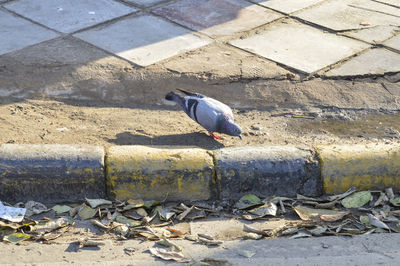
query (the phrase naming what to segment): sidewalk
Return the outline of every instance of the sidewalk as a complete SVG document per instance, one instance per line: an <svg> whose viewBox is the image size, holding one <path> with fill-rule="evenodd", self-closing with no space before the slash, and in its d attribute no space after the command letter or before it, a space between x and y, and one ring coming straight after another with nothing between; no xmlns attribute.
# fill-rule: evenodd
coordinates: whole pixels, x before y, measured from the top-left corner
<svg viewBox="0 0 400 266"><path fill-rule="evenodd" d="M88 106L101 102L108 107L142 107L146 109L170 109L163 96L173 88L182 87L219 99L234 108L268 110L276 107L301 108L322 108L375 111L391 114L400 110L400 3L396 0L288 0L284 1L208 0L0 0L0 105L31 99L52 99ZM86 150L70 145L63 148L43 145L25 146L3 144L0 148L0 175L3 179L0 196L18 201L34 196L44 202L58 200L79 200L85 197L143 198L162 197L164 192L170 192L169 199L194 199L199 200L236 198L246 193L294 195L300 193L310 196L344 191L354 185L364 190L389 186L399 188L399 153L395 135L390 145L309 147L305 149L290 146L227 148L210 151L203 149L156 149L142 146L115 146L107 150L97 143ZM127 132L116 132L116 138L131 140L136 134L132 126ZM34 112L29 118L35 123L50 114L43 107L39 114ZM82 127L89 122L74 112L74 123ZM10 114L26 114L25 106L16 106ZM144 135L136 128L140 138L152 143L152 134ZM43 139L48 132L49 126L42 123ZM95 132L103 130L98 123L94 123ZM64 126L57 126L55 130L68 131ZM55 105L52 109L63 112L62 107ZM179 140L183 135L179 131L174 137ZM197 135L187 134L186 140ZM106 120L103 127L111 125ZM15 125L15 116L10 124ZM47 194L41 192L48 187Z"/></svg>
<svg viewBox="0 0 400 266"><path fill-rule="evenodd" d="M235 82L267 80L270 87L281 87L290 91L294 87L290 81L308 82L307 86L322 87L320 94L326 89L334 90L344 84L332 84L325 81L358 77L376 78L383 75L390 77L372 88L380 95L389 94L392 98L400 95L398 82L400 69L400 3L392 0L353 0L257 1L233 0L214 1L196 0L166 1L149 0L101 1L26 0L2 1L0 9L0 94L4 97L34 97L41 96L65 99L105 100L111 102L132 102L138 104L163 105L162 96L172 87L183 86L214 95L216 89L227 98L227 103L236 106L266 107L262 102L245 101L244 92L259 90L256 84L252 86L237 85L223 86L224 81ZM259 98L268 102L268 96L261 93ZM325 98L318 101L326 100L328 106L332 102Z"/></svg>

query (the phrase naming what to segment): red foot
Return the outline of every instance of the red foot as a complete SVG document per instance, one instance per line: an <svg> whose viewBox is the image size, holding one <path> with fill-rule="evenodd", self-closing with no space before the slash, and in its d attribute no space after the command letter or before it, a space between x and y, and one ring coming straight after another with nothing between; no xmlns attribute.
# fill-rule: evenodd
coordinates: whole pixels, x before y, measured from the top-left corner
<svg viewBox="0 0 400 266"><path fill-rule="evenodd" d="M214 139L221 140L222 138L218 136L214 135L214 133L213 132L209 132L210 136L214 138Z"/></svg>

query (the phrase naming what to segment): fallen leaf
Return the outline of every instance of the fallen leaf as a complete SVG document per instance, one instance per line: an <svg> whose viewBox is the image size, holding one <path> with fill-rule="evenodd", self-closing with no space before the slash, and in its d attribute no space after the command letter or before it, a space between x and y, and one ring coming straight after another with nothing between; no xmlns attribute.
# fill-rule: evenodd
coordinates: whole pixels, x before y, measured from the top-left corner
<svg viewBox="0 0 400 266"><path fill-rule="evenodd" d="M372 198L372 195L370 191L360 191L362 192L357 192L341 200L343 207L348 208L358 208L364 205L369 202Z"/></svg>
<svg viewBox="0 0 400 266"><path fill-rule="evenodd" d="M276 216L277 208L276 204L272 203L273 202L269 202L261 206L248 211L249 212L252 214L258 215L259 217L263 217L268 215L275 216Z"/></svg>
<svg viewBox="0 0 400 266"><path fill-rule="evenodd" d="M189 260L185 258L182 252L174 251L171 250L171 247L170 249L154 248L150 248L150 253L154 256L158 257L164 260L173 260L177 262L188 262Z"/></svg>
<svg viewBox="0 0 400 266"><path fill-rule="evenodd" d="M305 231L301 231L301 232L296 233L298 234L293 235L290 237L288 238L293 239L302 238L311 237L312 235L312 234Z"/></svg>
<svg viewBox="0 0 400 266"><path fill-rule="evenodd" d="M217 240L210 240L206 238L200 237L198 237L198 242L202 243L206 245L218 245L223 244L223 241Z"/></svg>
<svg viewBox="0 0 400 266"><path fill-rule="evenodd" d="M102 241L93 240L88 238L83 238L85 239L80 239L79 242L79 248L86 247L96 247L105 245L106 244Z"/></svg>
<svg viewBox="0 0 400 266"><path fill-rule="evenodd" d="M390 231L390 228L384 223L378 219L378 218L371 214L367 214L369 218L370 224L378 228L380 228L385 229Z"/></svg>
<svg viewBox="0 0 400 266"><path fill-rule="evenodd" d="M7 235L3 237L3 240L6 241L16 244L20 243L22 241L26 240L30 238L30 235L22 233L12 233L14 234Z"/></svg>
<svg viewBox="0 0 400 266"><path fill-rule="evenodd" d="M248 233L244 235L244 238L247 239L257 240L262 238L263 236L259 234L253 233Z"/></svg>
<svg viewBox="0 0 400 266"><path fill-rule="evenodd" d="M140 221L134 220L126 217L122 215L118 215L115 219L115 221L119 223L124 224L130 227L136 227L141 225L143 223Z"/></svg>
<svg viewBox="0 0 400 266"><path fill-rule="evenodd" d="M385 191L386 194L389 199L393 199L395 197L392 187L388 188L386 188Z"/></svg>
<svg viewBox="0 0 400 266"><path fill-rule="evenodd" d="M177 220L180 220L178 221L182 220L193 210L194 206L190 207L191 208L187 207L187 209L177 216Z"/></svg>
<svg viewBox="0 0 400 266"><path fill-rule="evenodd" d="M250 233L254 233L259 234L265 236L269 235L268 234L268 233L262 230L260 230L245 224L243 227L243 231Z"/></svg>
<svg viewBox="0 0 400 266"><path fill-rule="evenodd" d="M182 248L176 244L171 241L167 239L164 238L156 242L157 244L167 247L172 247L177 251L182 251Z"/></svg>
<svg viewBox="0 0 400 266"><path fill-rule="evenodd" d="M49 209L43 204L39 202L31 201L29 201L25 204L26 212L25 216L28 217L33 215L38 214L49 211Z"/></svg>
<svg viewBox="0 0 400 266"><path fill-rule="evenodd" d="M352 187L345 192L341 194L333 195L327 197L328 201L331 201L340 200L354 193L355 191L356 193L356 188L354 187Z"/></svg>
<svg viewBox="0 0 400 266"><path fill-rule="evenodd" d="M239 201L235 204L235 207L241 210L246 209L260 205L264 204L263 203L260 198L253 194L249 194L242 196Z"/></svg>
<svg viewBox="0 0 400 266"><path fill-rule="evenodd" d="M105 205L112 205L112 202L108 200L102 199L90 199L86 198L86 202L88 203L91 208L97 208L98 206Z"/></svg>
<svg viewBox="0 0 400 266"><path fill-rule="evenodd" d="M256 253L256 252L248 250L243 250L241 249L237 251L238 254L244 257L249 258L253 257Z"/></svg>
<svg viewBox="0 0 400 266"><path fill-rule="evenodd" d="M393 205L398 207L399 205L400 207L400 197L396 197L391 199L390 200L389 202Z"/></svg>
<svg viewBox="0 0 400 266"><path fill-rule="evenodd" d="M82 220L85 220L93 218L96 215L97 211L97 210L90 207L85 204L82 204L81 208L78 211L79 218Z"/></svg>
<svg viewBox="0 0 400 266"><path fill-rule="evenodd" d="M348 211L339 211L323 209L317 209L309 208L302 206L295 206L294 209L301 219L307 221L311 220L316 221L321 221L319 220L331 222L339 220L349 213Z"/></svg>
<svg viewBox="0 0 400 266"><path fill-rule="evenodd" d="M312 235L316 236L320 236L324 234L327 230L328 228L325 226L317 226L316 228L312 229L308 229L308 233L309 231Z"/></svg>
<svg viewBox="0 0 400 266"><path fill-rule="evenodd" d="M388 201L388 198L385 193L381 192L380 191L380 195L376 201L373 206L375 207L379 205L383 204L383 203Z"/></svg>
<svg viewBox="0 0 400 266"><path fill-rule="evenodd" d="M66 205L56 205L51 208L57 213L55 214L59 214L57 215L68 212L71 210L71 207Z"/></svg>
<svg viewBox="0 0 400 266"><path fill-rule="evenodd" d="M64 217L62 217L55 220L46 221L40 222L36 225L30 227L31 229L31 231L40 232L48 232L67 226L71 224L71 221L68 219Z"/></svg>

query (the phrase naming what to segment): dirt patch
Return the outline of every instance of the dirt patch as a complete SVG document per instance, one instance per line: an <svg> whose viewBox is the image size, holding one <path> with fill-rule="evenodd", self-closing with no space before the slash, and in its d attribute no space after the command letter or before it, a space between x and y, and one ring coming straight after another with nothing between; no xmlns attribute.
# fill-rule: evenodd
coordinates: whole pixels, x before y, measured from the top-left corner
<svg viewBox="0 0 400 266"><path fill-rule="evenodd" d="M282 145L309 146L317 144L348 143L379 142L397 142L400 138L400 115L395 112L385 112L362 110L346 110L334 108L282 109L275 109L266 111L254 110L234 110L236 120L243 129L243 140L229 136L223 135L223 140L217 141L208 136L206 131L175 106L168 109L146 109L134 108L126 106L114 107L105 106L99 103L80 103L71 104L57 101L41 100L27 100L16 103L3 103L0 107L0 143L35 143L84 144L101 145L107 147L113 145L159 145L182 146L196 146L209 149L215 149L227 146L262 145Z"/></svg>

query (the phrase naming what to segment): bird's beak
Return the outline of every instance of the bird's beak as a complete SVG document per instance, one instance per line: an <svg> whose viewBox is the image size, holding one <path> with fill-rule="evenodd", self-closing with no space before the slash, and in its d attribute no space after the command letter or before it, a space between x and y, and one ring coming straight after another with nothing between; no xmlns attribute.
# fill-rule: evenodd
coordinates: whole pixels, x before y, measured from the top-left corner
<svg viewBox="0 0 400 266"><path fill-rule="evenodd" d="M242 136L241 135L237 136L242 140Z"/></svg>

